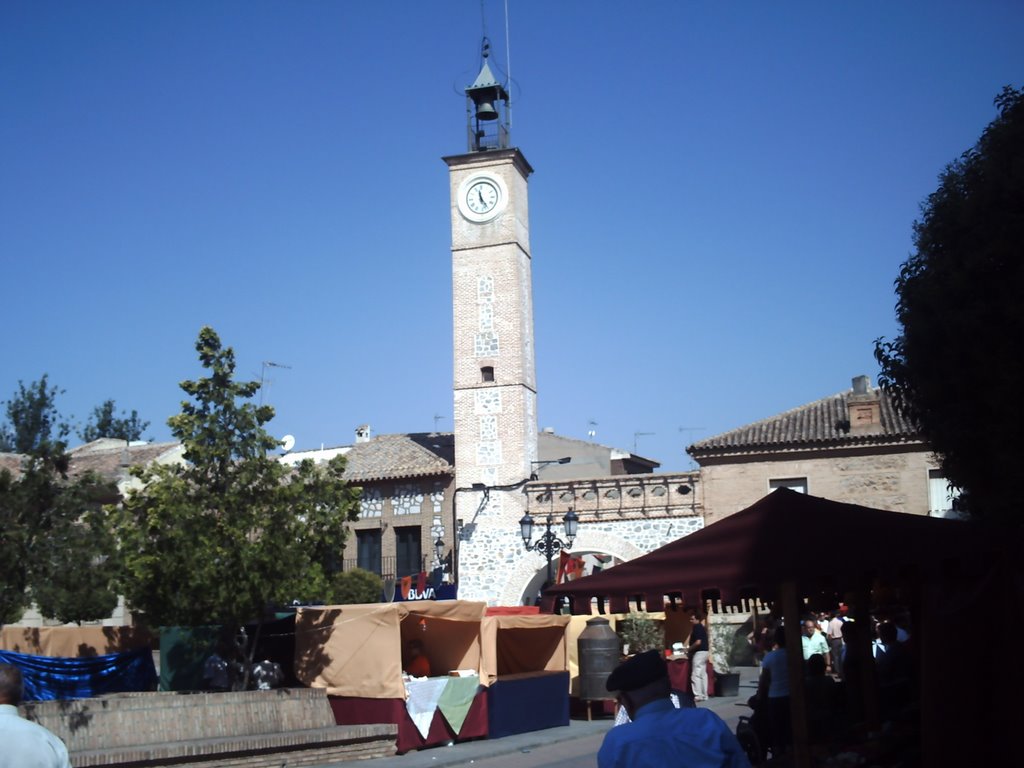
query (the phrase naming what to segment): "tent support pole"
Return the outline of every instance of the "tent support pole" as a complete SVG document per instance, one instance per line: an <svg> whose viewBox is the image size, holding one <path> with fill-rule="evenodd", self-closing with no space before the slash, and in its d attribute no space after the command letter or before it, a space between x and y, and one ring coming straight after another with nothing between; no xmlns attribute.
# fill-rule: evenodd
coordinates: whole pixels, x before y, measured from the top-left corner
<svg viewBox="0 0 1024 768"><path fill-rule="evenodd" d="M804 666L801 635L802 624L795 580L782 582L781 589L790 693L790 711L793 742L793 763L796 768L811 768L806 710L806 699L804 685Z"/></svg>
<svg viewBox="0 0 1024 768"><path fill-rule="evenodd" d="M859 647L859 655L864 661L859 666L859 685L866 726L869 732L877 732L880 727L880 716L878 696L878 686L872 649L873 633L871 610L871 586L865 581L861 581L856 589L855 596L856 620L861 623L861 631L854 634Z"/></svg>

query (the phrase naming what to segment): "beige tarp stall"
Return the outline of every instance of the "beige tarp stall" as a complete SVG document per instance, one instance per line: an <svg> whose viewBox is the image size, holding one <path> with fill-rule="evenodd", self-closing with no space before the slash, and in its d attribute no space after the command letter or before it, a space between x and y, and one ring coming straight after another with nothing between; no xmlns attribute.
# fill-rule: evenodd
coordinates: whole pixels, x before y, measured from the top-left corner
<svg viewBox="0 0 1024 768"><path fill-rule="evenodd" d="M41 627L5 626L0 629L0 649L22 654L66 658L90 657L124 652L151 645L152 634L143 628L123 626L83 626Z"/></svg>
<svg viewBox="0 0 1024 768"><path fill-rule="evenodd" d="M442 675L457 669L473 669L481 675L481 682L487 682L482 667L481 624L486 608L483 602L455 601L409 601L411 602L331 606L297 609L295 632L295 673L298 680L311 687L327 688L327 694L371 698L405 698L405 688L402 678L403 645L414 636L423 641L425 654L435 675Z"/></svg>
<svg viewBox="0 0 1024 768"><path fill-rule="evenodd" d="M500 675L540 671L562 671L567 669L568 657L566 639L566 628L573 617L557 615L536 614L532 615L497 615L484 617L481 628L483 654L482 669L485 683L491 683Z"/></svg>

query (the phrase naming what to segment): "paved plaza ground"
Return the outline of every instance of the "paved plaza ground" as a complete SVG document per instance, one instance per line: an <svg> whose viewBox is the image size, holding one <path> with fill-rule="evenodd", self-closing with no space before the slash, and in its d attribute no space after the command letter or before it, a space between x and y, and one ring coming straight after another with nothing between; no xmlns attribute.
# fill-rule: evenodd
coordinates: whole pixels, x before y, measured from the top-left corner
<svg viewBox="0 0 1024 768"><path fill-rule="evenodd" d="M572 720L569 726L543 730L491 740L487 739L456 744L449 747L438 747L388 758L380 758L359 763L370 768L440 768L444 766L472 765L476 768L541 768L545 766L566 765L570 760L573 768L585 768L596 765L596 756L606 731L612 726L612 719L590 720ZM738 695L734 697L714 697L700 705L718 713L733 731L740 716L751 712L743 705L755 691L758 669L753 667L739 668L740 682ZM318 768L335 768L354 765L340 763Z"/></svg>

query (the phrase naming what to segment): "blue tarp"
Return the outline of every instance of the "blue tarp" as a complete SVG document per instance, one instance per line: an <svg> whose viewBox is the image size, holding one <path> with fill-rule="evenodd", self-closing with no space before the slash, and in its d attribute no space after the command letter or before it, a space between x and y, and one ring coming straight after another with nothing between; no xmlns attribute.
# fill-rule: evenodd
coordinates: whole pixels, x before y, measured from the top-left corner
<svg viewBox="0 0 1024 768"><path fill-rule="evenodd" d="M80 658L65 658L28 655L0 650L0 661L20 668L24 681L24 700L29 701L87 698L112 693L154 690L157 678L150 648L142 648L127 652Z"/></svg>

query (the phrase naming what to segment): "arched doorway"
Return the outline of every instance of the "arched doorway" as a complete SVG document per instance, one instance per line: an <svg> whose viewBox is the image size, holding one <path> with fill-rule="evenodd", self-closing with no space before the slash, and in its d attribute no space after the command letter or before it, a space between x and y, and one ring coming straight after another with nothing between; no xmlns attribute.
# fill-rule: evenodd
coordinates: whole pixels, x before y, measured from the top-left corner
<svg viewBox="0 0 1024 768"><path fill-rule="evenodd" d="M567 554L571 559L567 564L568 578L577 578L601 571L618 564L623 560L611 553L599 550L590 549L588 550L575 550ZM524 588L521 601L522 605L536 605L548 578L547 573L547 565L542 563L529 579ZM552 560L551 566L552 578L557 581L559 574L559 557L557 554Z"/></svg>

